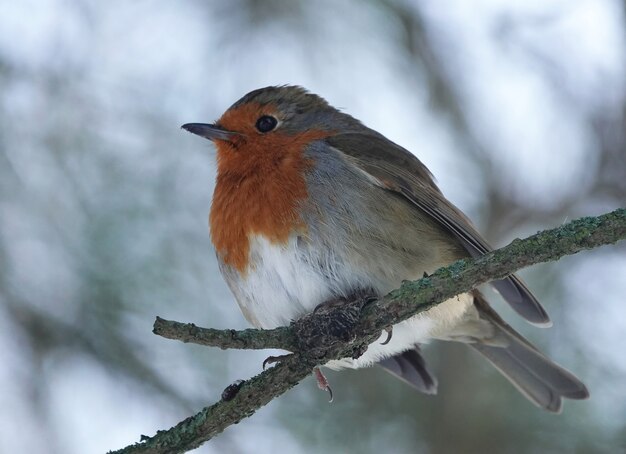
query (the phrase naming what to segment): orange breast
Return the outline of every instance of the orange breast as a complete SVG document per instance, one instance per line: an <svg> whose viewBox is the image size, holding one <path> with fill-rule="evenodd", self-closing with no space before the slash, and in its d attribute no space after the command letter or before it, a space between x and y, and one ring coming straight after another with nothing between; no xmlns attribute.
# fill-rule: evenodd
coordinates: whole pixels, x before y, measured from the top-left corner
<svg viewBox="0 0 626 454"><path fill-rule="evenodd" d="M283 134L278 131L264 135L251 133L245 137L240 137L235 144L218 141L218 175L210 215L210 225L212 241L221 258L227 264L244 273L249 265L250 235L261 235L274 243L285 243L292 232L307 230L299 214L299 205L308 196L305 179L305 172L312 162L304 157L303 149L310 142L327 136L327 132L315 130L293 135Z"/></svg>

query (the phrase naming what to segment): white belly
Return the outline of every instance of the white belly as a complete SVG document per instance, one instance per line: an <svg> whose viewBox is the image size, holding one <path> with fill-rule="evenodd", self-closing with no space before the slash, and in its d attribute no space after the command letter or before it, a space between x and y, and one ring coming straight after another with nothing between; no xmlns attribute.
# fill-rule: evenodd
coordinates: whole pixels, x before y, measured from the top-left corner
<svg viewBox="0 0 626 454"><path fill-rule="evenodd" d="M226 272L225 276L246 318L257 327L267 329L283 326L311 311L320 304L338 296L349 296L355 289L374 288L383 294L398 286L403 279L415 279L420 276L369 276L362 270L357 270L331 251L323 255L312 255L311 251L298 246L297 236L291 237L286 244L277 245L259 236L253 236L250 242L251 265L244 277L233 278L233 274ZM380 344L386 339L386 333L382 333L380 340L370 345L367 351L357 360L347 359L329 362L328 367L335 368L351 367L355 368L368 366L382 359L404 351L419 343L426 343L432 338L442 338L463 320L472 301L469 295L461 295L395 326L391 341L385 345Z"/></svg>

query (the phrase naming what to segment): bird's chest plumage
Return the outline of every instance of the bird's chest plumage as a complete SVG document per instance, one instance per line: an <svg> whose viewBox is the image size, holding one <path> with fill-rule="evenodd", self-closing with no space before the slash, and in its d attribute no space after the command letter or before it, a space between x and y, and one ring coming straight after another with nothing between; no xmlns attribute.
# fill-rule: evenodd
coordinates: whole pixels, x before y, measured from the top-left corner
<svg viewBox="0 0 626 454"><path fill-rule="evenodd" d="M255 235L261 235L276 244L285 243L293 231L305 228L300 213L300 206L308 196L305 174L313 162L305 156L303 149L306 144L325 135L318 131L309 131L296 135L277 135L262 142L258 139L240 143L237 147L224 143L218 143L218 175L210 215L210 225L212 241L221 259L228 265L243 273L248 269L250 253L250 238Z"/></svg>
<svg viewBox="0 0 626 454"><path fill-rule="evenodd" d="M307 194L302 174L305 162L268 162L260 161L253 164L247 172L234 172L224 171L219 173L210 214L211 238L222 261L244 274L249 267L250 253L250 238L255 235L263 236L273 243L280 244L285 243L292 231L304 228L298 212L298 205Z"/></svg>

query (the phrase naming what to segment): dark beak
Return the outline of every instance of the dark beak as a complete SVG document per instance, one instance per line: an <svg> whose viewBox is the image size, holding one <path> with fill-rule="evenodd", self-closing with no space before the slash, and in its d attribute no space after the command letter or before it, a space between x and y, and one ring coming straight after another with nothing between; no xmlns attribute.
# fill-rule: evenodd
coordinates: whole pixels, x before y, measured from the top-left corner
<svg viewBox="0 0 626 454"><path fill-rule="evenodd" d="M192 133L213 141L214 140L222 140L227 141L231 140L233 136L238 135L238 133L228 131L215 124L193 123L186 123L180 127Z"/></svg>

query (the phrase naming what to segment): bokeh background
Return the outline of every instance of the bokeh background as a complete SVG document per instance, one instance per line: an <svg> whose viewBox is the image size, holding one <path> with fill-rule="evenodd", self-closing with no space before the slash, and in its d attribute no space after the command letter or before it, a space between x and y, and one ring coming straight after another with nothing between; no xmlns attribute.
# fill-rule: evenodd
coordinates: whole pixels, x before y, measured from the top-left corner
<svg viewBox="0 0 626 454"><path fill-rule="evenodd" d="M150 334L155 315L217 328L248 327L219 275L206 221L215 177L215 153L210 143L178 129L183 122L210 122L247 91L267 85L300 83L415 153L432 170L445 194L469 215L495 246L584 215L595 215L626 204L626 2L613 0L496 0L184 1L6 0L0 2L0 420L1 453L98 453L124 446L172 425L215 401L228 383L257 374L268 352L223 351L168 341ZM378 369L327 373L337 397L331 405L310 379L201 448L202 453L416 452L423 453L622 452L626 447L626 247L622 245L585 253L521 272L555 320L552 330L540 330L524 324L490 292L498 310L530 339L589 384L591 400L566 403L562 416L547 415L530 404L482 359L462 346L440 343L427 347L426 354L440 381L438 397L419 395Z"/></svg>

